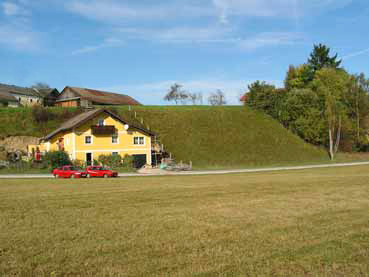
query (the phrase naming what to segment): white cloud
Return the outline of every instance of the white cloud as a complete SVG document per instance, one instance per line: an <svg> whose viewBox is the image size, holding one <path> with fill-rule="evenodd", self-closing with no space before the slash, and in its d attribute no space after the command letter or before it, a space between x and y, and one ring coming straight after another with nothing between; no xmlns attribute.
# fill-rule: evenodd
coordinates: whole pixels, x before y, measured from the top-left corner
<svg viewBox="0 0 369 277"><path fill-rule="evenodd" d="M90 46L86 46L76 50L72 52L72 55L85 54L97 51L104 48L120 47L124 45L124 41L119 39L113 38L107 38L101 43L97 45Z"/></svg>
<svg viewBox="0 0 369 277"><path fill-rule="evenodd" d="M6 1L2 3L3 13L7 16L12 16L25 15L29 15L29 11L28 11L19 5L14 2Z"/></svg>
<svg viewBox="0 0 369 277"><path fill-rule="evenodd" d="M39 49L39 38L38 34L21 26L11 25L2 25L0 28L0 45L4 45L10 48L15 48L13 49L20 50L33 51Z"/></svg>
<svg viewBox="0 0 369 277"><path fill-rule="evenodd" d="M299 33L289 32L265 32L256 35L256 36L246 39L241 40L239 43L239 48L246 50L254 50L258 48L275 46L288 45L293 45L302 42L304 38L303 34Z"/></svg>
<svg viewBox="0 0 369 277"><path fill-rule="evenodd" d="M278 16L296 18L313 12L316 13L322 10L340 8L350 3L354 0L280 0L212 0L214 5L218 11L218 15L221 22L227 22L229 16L254 16L263 17Z"/></svg>

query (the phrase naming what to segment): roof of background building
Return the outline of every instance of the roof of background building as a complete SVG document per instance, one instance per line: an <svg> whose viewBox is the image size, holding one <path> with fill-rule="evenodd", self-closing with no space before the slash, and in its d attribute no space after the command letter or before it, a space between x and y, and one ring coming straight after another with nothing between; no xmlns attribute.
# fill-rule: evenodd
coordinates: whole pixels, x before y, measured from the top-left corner
<svg viewBox="0 0 369 277"><path fill-rule="evenodd" d="M0 102L18 102L16 98L12 95L9 93L5 91L1 91L0 89Z"/></svg>
<svg viewBox="0 0 369 277"><path fill-rule="evenodd" d="M130 96L116 93L109 92L90 89L85 88L71 87L66 87L63 91L68 89L78 95L82 98L98 104L113 105L141 105L141 103L140 103L131 97ZM63 100L64 101L68 99Z"/></svg>

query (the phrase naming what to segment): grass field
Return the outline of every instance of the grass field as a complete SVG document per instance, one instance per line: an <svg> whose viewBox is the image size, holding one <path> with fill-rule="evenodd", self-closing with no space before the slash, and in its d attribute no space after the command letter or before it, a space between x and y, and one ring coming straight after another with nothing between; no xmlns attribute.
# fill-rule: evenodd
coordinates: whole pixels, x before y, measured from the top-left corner
<svg viewBox="0 0 369 277"><path fill-rule="evenodd" d="M207 176L155 177L117 179L67 180L0 180L0 276L18 275L51 276L75 275L84 276L245 276L369 276L369 166L321 169L285 172Z"/></svg>

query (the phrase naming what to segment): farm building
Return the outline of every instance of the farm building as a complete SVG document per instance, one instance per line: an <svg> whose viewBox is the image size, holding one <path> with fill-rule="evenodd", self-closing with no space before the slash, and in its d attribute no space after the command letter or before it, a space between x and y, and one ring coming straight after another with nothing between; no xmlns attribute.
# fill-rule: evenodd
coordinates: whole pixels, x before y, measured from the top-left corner
<svg viewBox="0 0 369 277"><path fill-rule="evenodd" d="M62 150L67 152L72 160L79 160L84 162L88 165L92 165L100 155L120 155L123 157L127 155L133 156L135 166L140 167L147 164L151 165L151 139L154 134L147 130L133 125L107 110L101 109L95 109L83 113L72 118L64 123L57 129L40 140L40 145L30 145L28 148L30 152L35 152L38 148L40 152L45 152Z"/></svg>
<svg viewBox="0 0 369 277"><path fill-rule="evenodd" d="M18 101L14 96L9 93L5 91L0 91L0 107L17 107L19 106L19 102Z"/></svg>
<svg viewBox="0 0 369 277"><path fill-rule="evenodd" d="M59 93L57 89L41 89L22 87L4 84L0 84L0 92L4 95L10 95L14 97L17 101L19 105L24 106L45 105L52 106Z"/></svg>
<svg viewBox="0 0 369 277"><path fill-rule="evenodd" d="M66 86L60 94L56 101L56 106L69 107L90 107L94 105L141 105L138 101L127 95L96 90L84 88L70 87Z"/></svg>

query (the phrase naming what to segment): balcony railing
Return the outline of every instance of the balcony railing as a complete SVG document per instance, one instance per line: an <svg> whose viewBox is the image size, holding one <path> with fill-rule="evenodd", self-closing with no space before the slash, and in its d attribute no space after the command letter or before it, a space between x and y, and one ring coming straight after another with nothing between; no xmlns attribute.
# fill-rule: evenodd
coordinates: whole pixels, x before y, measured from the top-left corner
<svg viewBox="0 0 369 277"><path fill-rule="evenodd" d="M115 126L110 126L104 125L106 126L91 126L93 136L94 135L112 135L116 133L116 131Z"/></svg>

